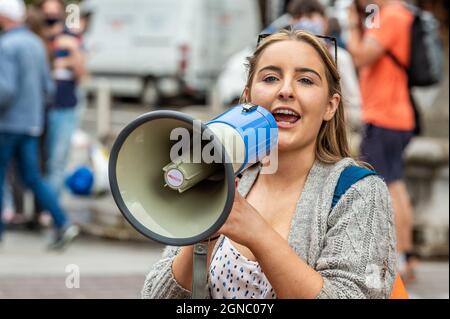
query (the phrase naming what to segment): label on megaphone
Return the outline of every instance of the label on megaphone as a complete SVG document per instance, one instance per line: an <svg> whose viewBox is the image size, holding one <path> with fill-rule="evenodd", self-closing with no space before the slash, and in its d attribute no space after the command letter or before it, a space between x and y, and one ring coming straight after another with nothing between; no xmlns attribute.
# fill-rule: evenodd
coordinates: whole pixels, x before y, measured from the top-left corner
<svg viewBox="0 0 450 319"><path fill-rule="evenodd" d="M205 163L206 162L193 163L190 161L189 156L178 157L178 158L164 167L163 169L165 182L166 182L165 186L168 186L173 189L177 190L181 193L192 187L201 181L205 179L214 174L217 169L217 166Z"/></svg>
<svg viewBox="0 0 450 319"><path fill-rule="evenodd" d="M184 181L184 177L182 173L179 169L171 169L166 173L166 177L165 179L168 185L169 186L175 188L176 188L182 185Z"/></svg>

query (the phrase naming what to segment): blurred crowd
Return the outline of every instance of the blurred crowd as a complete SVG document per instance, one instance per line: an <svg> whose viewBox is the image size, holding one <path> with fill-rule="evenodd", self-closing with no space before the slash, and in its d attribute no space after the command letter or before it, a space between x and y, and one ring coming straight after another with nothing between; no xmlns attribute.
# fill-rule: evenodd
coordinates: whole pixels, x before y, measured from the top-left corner
<svg viewBox="0 0 450 319"><path fill-rule="evenodd" d="M78 226L72 224L67 214L60 204L60 194L64 187L64 176L69 156L72 135L79 124L83 107L85 103L85 97L79 86L87 75L84 58L83 33L89 13L82 14L79 20L69 26L66 22L66 7L64 2L59 0L47 0L39 1L27 8L22 0L1 0L0 5L0 25L3 31L0 49L0 174L0 202L4 215L0 222L0 240L3 234L4 223L15 224L24 219L20 196L25 188L31 189L36 199L36 207L32 225L39 226L40 216L48 213L52 216L55 233L49 245L49 249L61 249L79 234Z"/></svg>
<svg viewBox="0 0 450 319"><path fill-rule="evenodd" d="M0 213L0 242L6 225L10 227L26 222L31 227L39 227L43 216L51 216L55 234L48 247L59 250L72 241L79 233L78 227L72 223L60 202L60 196L65 186L65 177L72 137L79 124L86 101L86 93L80 88L88 75L86 64L86 48L83 36L92 14L89 6L80 2L80 18L68 23L64 0L37 0L27 7L22 0L0 0ZM345 8L347 25L341 25L335 12L318 0L293 0L287 3L284 14L264 28L261 34L272 33L284 28L302 29L322 37L336 61L340 73L343 100L350 129L361 132L362 140L359 152L361 159L372 165L388 184L394 209L397 232L399 270L406 282L414 279L414 266L417 261L412 239L413 215L409 196L403 178L403 152L413 136L420 133L420 120L410 93L411 76L407 68L414 53L411 49L411 29L416 16L403 1L379 0L361 0L349 1ZM25 188L31 189L36 199L35 212L32 221L24 219L21 197ZM381 10L365 10L373 3Z"/></svg>

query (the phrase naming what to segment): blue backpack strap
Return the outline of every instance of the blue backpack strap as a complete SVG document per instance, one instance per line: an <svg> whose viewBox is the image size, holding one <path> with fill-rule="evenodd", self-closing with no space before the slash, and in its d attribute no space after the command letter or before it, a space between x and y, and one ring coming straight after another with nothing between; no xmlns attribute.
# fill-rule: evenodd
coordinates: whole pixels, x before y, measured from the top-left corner
<svg viewBox="0 0 450 319"><path fill-rule="evenodd" d="M366 168L351 165L346 167L341 173L334 192L333 199L331 207L331 211L333 209L340 199L353 184L367 176L376 175L376 172L373 171Z"/></svg>

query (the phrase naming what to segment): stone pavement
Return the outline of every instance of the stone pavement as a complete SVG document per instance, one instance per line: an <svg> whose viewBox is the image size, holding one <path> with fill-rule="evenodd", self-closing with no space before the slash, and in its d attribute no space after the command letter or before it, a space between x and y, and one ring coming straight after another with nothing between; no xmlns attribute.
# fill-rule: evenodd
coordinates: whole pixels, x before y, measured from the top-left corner
<svg viewBox="0 0 450 319"><path fill-rule="evenodd" d="M100 239L96 237L82 236L78 239L63 253L49 252L45 250L47 232L40 234L22 231L8 231L0 250L0 298L99 298L130 299L139 298L141 289L145 276L152 264L159 259L163 246L152 242L126 242ZM439 262L422 261L417 272L417 281L408 288L412 298L449 298L449 261ZM79 289L73 279L77 272L79 276ZM73 267L78 267L75 272Z"/></svg>
<svg viewBox="0 0 450 319"><path fill-rule="evenodd" d="M0 298L139 298L142 285L146 275L152 264L160 258L163 246L152 242L125 242L101 239L89 236L81 236L63 253L50 252L45 249L49 234L45 232L41 234L22 231L8 231L0 248ZM75 274L79 274L79 289L74 278Z"/></svg>

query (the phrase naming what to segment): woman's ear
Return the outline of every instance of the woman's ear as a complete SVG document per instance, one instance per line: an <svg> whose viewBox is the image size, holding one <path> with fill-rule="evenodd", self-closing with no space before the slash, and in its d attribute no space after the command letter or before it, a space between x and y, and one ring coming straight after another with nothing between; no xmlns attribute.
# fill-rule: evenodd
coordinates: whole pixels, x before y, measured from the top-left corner
<svg viewBox="0 0 450 319"><path fill-rule="evenodd" d="M250 102L249 89L247 86L244 89L244 90L242 94L242 99L245 103L249 103Z"/></svg>
<svg viewBox="0 0 450 319"><path fill-rule="evenodd" d="M341 97L339 94L335 93L330 99L327 105L327 108L323 118L324 121L328 121L331 120L336 112L340 102Z"/></svg>

